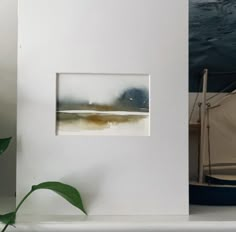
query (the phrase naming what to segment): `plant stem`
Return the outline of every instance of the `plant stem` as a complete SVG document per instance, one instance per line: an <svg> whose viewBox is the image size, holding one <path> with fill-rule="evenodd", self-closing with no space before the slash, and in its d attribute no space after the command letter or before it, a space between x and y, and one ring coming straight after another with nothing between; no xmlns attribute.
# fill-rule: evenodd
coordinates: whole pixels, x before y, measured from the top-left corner
<svg viewBox="0 0 236 232"><path fill-rule="evenodd" d="M16 214L21 206L24 202L30 195L33 191L32 189L21 201L16 208L15 212L14 210L14 214L16 217ZM10 220L5 226L1 232L5 232L8 227L10 224L11 218Z"/></svg>
<svg viewBox="0 0 236 232"><path fill-rule="evenodd" d="M6 230L9 225L9 223L7 223L1 232L7 231Z"/></svg>

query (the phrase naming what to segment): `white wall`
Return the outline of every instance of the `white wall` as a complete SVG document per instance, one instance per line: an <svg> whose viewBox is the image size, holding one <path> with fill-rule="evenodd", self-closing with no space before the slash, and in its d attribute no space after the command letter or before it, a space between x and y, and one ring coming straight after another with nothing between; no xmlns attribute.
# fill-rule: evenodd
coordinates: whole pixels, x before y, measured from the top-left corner
<svg viewBox="0 0 236 232"><path fill-rule="evenodd" d="M0 137L11 136L15 138L16 130L16 75L17 47L17 0L1 0L0 3ZM8 151L0 159L0 195L14 195L16 183L15 178L16 173L15 154L16 148L15 139L14 139Z"/></svg>

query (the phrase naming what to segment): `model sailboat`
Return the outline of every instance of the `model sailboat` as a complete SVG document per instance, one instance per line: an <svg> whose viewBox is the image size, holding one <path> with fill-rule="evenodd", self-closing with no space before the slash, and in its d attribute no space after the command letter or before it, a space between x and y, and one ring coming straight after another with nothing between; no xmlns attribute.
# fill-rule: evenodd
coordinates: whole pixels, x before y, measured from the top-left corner
<svg viewBox="0 0 236 232"><path fill-rule="evenodd" d="M190 182L190 204L213 205L236 205L236 174L236 148L236 128L236 110L234 106L236 99L235 91L229 94L225 94L222 98L212 104L207 97L208 71L206 68L203 75L202 99L199 105L199 124L193 124L200 129L200 142L199 151L198 174L198 182Z"/></svg>

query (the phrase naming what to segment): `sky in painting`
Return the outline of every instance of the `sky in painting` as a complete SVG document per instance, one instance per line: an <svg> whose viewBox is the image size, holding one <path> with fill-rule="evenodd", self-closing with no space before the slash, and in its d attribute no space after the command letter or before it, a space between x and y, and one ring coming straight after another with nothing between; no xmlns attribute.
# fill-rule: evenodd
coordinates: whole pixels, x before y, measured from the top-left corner
<svg viewBox="0 0 236 232"><path fill-rule="evenodd" d="M130 88L144 89L148 91L149 89L149 75L127 75L123 74L119 75L109 74L60 74L58 78L58 103L68 103L85 102L101 104L109 104L116 100L121 94L121 93Z"/></svg>

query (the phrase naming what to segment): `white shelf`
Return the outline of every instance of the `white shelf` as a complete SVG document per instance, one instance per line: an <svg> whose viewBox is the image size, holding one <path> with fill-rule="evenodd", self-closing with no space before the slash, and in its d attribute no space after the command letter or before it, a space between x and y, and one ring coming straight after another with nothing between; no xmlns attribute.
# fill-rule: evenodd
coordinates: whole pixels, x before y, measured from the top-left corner
<svg viewBox="0 0 236 232"><path fill-rule="evenodd" d="M195 231L236 231L236 207L223 207L191 206L190 209L191 216L86 216L70 216L54 215L46 216L24 215L17 216L16 228L10 227L8 231L26 231L53 231L62 232L79 231L77 232L92 231L96 232L103 231L128 231L142 232L149 231L147 232L156 231L189 231L187 232ZM2 198L0 201L0 213L6 213L14 208L14 199L6 198Z"/></svg>

